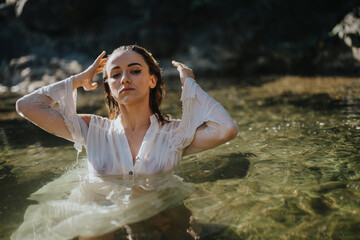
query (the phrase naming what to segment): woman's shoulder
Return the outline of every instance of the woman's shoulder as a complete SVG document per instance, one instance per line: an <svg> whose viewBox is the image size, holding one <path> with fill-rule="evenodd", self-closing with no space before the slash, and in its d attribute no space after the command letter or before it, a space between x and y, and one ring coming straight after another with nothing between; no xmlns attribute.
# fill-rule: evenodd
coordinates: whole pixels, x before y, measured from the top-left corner
<svg viewBox="0 0 360 240"><path fill-rule="evenodd" d="M107 128L111 126L112 123L113 125L114 120L110 120L109 118L97 115L89 114L90 115L85 117L87 117L89 122L88 125L90 127L103 127ZM86 122L85 118L84 121Z"/></svg>
<svg viewBox="0 0 360 240"><path fill-rule="evenodd" d="M164 124L160 124L161 126L161 130L166 132L170 132L174 130L179 126L180 122L180 120L178 119L173 119L169 118Z"/></svg>

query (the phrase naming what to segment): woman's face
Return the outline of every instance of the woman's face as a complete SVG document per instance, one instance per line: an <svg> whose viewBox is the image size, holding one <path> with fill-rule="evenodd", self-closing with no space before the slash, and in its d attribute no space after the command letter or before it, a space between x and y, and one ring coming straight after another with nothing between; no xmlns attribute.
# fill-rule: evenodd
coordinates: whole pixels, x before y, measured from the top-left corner
<svg viewBox="0 0 360 240"><path fill-rule="evenodd" d="M108 82L111 94L120 105L127 105L143 103L149 105L149 99L150 89L156 87L156 76L149 73L149 67L142 56L134 51L129 50L127 51L122 51L112 54L107 63L106 68L106 72L108 76Z"/></svg>

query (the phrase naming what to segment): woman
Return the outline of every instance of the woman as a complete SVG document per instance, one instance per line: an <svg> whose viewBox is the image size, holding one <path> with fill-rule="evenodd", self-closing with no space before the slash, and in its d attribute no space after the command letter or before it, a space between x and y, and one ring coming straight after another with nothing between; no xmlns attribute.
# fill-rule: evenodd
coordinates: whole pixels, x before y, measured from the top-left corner
<svg viewBox="0 0 360 240"><path fill-rule="evenodd" d="M75 147L79 152L84 145L87 151L89 172L95 176L114 175L128 176L133 179L137 176L163 173L172 170L179 162L184 155L191 154L215 147L232 139L237 135L237 126L222 106L202 90L195 81L193 71L185 65L176 61L172 62L180 74L180 80L183 87L181 99L183 106L182 120L170 120L161 115L159 108L165 91L160 69L156 61L148 51L141 47L135 45L118 47L108 58L104 58L105 52L101 53L91 66L83 72L67 79L43 88L23 97L17 101L16 106L18 113L45 130L60 137L73 141ZM95 75L103 71L103 81L106 98L106 103L109 110L109 119L94 115L76 113L76 89L82 87L87 91L94 90L98 84L91 81ZM59 110L50 108L55 102L59 103Z"/></svg>

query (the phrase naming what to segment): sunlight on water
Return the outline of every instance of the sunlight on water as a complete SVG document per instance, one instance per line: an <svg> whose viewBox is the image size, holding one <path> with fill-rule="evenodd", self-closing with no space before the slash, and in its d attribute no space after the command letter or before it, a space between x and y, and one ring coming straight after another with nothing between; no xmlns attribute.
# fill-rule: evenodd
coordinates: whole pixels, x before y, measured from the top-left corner
<svg viewBox="0 0 360 240"><path fill-rule="evenodd" d="M223 239L358 239L360 232L360 98L360 81L355 79L335 78L319 78L282 77L272 79L257 87L241 85L229 80L228 88L206 85L206 81L199 81L202 86L227 109L239 126L239 133L236 139L217 148L184 158L174 172L186 182L192 183L182 204L191 212L192 220L197 222L192 227L196 234ZM5 239L22 223L24 213L28 205L36 203L25 199L45 184L57 178L65 172L73 172L76 153L71 144L44 133L27 123L18 121L1 126L1 135L0 181L5 194L1 196L1 238ZM163 105L163 112L169 113L176 117L180 117L180 94L170 92ZM144 226L149 223L141 222L136 227L156 240L156 235ZM189 224L186 218L179 226ZM85 158L83 152L79 158Z"/></svg>

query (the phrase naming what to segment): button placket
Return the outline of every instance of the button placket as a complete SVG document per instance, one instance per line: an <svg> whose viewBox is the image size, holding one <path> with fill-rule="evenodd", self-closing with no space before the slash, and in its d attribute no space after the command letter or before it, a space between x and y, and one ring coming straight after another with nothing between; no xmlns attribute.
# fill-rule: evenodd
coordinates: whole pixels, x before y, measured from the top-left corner
<svg viewBox="0 0 360 240"><path fill-rule="evenodd" d="M141 161L141 159L138 155L135 162L135 163L133 167L133 177L136 170L137 169L138 169L140 165L139 165Z"/></svg>

